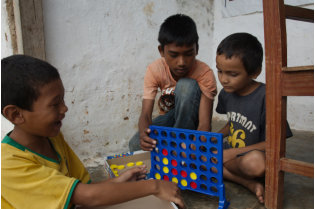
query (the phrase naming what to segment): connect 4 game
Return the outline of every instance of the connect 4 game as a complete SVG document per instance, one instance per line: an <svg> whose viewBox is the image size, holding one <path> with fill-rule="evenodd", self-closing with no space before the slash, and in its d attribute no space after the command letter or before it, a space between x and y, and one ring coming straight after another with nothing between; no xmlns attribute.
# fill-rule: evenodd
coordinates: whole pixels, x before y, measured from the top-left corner
<svg viewBox="0 0 315 209"><path fill-rule="evenodd" d="M223 139L222 134L207 132L156 126L150 126L150 137L157 141L156 149L151 152L151 164L150 177L170 181L177 183L179 188L185 190L187 189L205 194L219 197L219 208L227 208L229 204L225 198L225 187L223 181L223 172L222 161L223 157L222 144Z"/></svg>

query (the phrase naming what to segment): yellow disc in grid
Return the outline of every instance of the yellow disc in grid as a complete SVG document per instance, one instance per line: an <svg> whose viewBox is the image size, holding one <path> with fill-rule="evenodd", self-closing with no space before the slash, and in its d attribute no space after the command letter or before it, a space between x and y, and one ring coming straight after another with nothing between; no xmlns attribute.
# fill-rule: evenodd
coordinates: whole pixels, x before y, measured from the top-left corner
<svg viewBox="0 0 315 209"><path fill-rule="evenodd" d="M177 184L178 183L178 179L175 177L173 177L172 179L172 183L173 182Z"/></svg>
<svg viewBox="0 0 315 209"><path fill-rule="evenodd" d="M119 176L118 173L114 173L114 174L117 178Z"/></svg>
<svg viewBox="0 0 315 209"><path fill-rule="evenodd" d="M190 172L190 177L192 180L196 180L197 178L197 177L196 173L192 172L191 174Z"/></svg>
<svg viewBox="0 0 315 209"><path fill-rule="evenodd" d="M169 162L167 158L163 158L162 160L163 164L168 165L168 161Z"/></svg>
<svg viewBox="0 0 315 209"><path fill-rule="evenodd" d="M136 162L136 165L138 166L143 165L143 161L140 161Z"/></svg>
<svg viewBox="0 0 315 209"><path fill-rule="evenodd" d="M169 173L169 168L165 166L163 168L163 172L165 173Z"/></svg>
<svg viewBox="0 0 315 209"><path fill-rule="evenodd" d="M186 183L188 182L184 179L181 180L181 185L185 187L186 187L188 183Z"/></svg>
<svg viewBox="0 0 315 209"><path fill-rule="evenodd" d="M133 162L129 162L127 165L127 167L131 167L135 165L134 164Z"/></svg>
<svg viewBox="0 0 315 209"><path fill-rule="evenodd" d="M161 175L158 173L156 173L155 176L156 179L161 179Z"/></svg>
<svg viewBox="0 0 315 209"><path fill-rule="evenodd" d="M118 164L117 169L121 170L125 168L125 166L123 165L119 165Z"/></svg>

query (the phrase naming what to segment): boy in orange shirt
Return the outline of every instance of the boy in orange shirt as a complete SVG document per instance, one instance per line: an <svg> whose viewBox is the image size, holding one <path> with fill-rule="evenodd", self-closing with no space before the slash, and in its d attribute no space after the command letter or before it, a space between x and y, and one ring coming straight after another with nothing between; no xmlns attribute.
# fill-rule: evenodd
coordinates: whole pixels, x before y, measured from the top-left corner
<svg viewBox="0 0 315 209"><path fill-rule="evenodd" d="M179 207L184 207L178 188L175 183L157 180L135 181L142 179L146 175L145 167L135 167L115 178L96 183L90 184L90 176L80 160L65 141L60 131L62 121L68 109L64 102L64 88L57 69L42 60L22 55L14 55L1 60L1 103L2 115L14 125L14 129L6 135L1 144L1 203L3 208L10 209L23 209L62 208L67 209L72 208L76 205L88 206L110 205L150 195L155 195L160 198L175 202Z"/></svg>
<svg viewBox="0 0 315 209"><path fill-rule="evenodd" d="M155 141L147 135L150 134L149 125L154 125L204 131L211 131L211 124L214 98L217 94L215 77L212 70L204 63L196 59L198 52L198 36L195 22L188 16L181 14L177 14L167 18L160 28L158 39L160 44L158 47L161 57L149 65L146 72L144 80L144 89L141 114L138 122L139 132L130 140L129 144L130 152L141 149L151 151L155 146ZM161 95L158 101L160 111L160 115L156 118L152 120L152 114L155 98L159 88L161 91Z"/></svg>

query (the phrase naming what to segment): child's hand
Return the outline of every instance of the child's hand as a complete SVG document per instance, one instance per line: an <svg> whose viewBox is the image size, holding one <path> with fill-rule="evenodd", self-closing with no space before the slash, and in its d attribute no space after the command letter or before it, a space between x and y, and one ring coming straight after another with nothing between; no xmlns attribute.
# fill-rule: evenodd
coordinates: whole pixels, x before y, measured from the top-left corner
<svg viewBox="0 0 315 209"><path fill-rule="evenodd" d="M150 129L144 129L146 130L142 133L140 133L140 143L141 149L147 151L152 151L154 147L155 149L156 144L156 140L153 139L149 137L149 135L151 131Z"/></svg>
<svg viewBox="0 0 315 209"><path fill-rule="evenodd" d="M185 208L184 202L180 194L180 190L174 182L172 182L161 180L155 180L157 183L158 189L158 193L154 195L157 196L159 198L167 200L173 202L181 208Z"/></svg>
<svg viewBox="0 0 315 209"><path fill-rule="evenodd" d="M143 166L139 166L131 168L127 170L122 173L117 177L112 179L112 182L117 182L115 183L130 181L134 181L144 179L146 175L147 170L146 169L146 165L141 165Z"/></svg>

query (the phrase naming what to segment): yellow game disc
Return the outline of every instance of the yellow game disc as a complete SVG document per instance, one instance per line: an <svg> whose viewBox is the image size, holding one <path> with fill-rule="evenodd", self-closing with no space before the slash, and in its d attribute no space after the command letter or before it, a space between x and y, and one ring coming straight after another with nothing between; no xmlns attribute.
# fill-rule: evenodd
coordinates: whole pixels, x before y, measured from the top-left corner
<svg viewBox="0 0 315 209"><path fill-rule="evenodd" d="M143 161L140 161L136 162L136 165L138 166L143 165Z"/></svg>
<svg viewBox="0 0 315 209"><path fill-rule="evenodd" d="M110 164L110 167L112 170L117 168L117 165L116 164L112 164L111 166Z"/></svg>
<svg viewBox="0 0 315 209"><path fill-rule="evenodd" d="M127 165L127 167L131 167L135 165L134 164L133 162L129 162Z"/></svg>
<svg viewBox="0 0 315 209"><path fill-rule="evenodd" d="M156 173L155 176L156 179L161 179L161 175L158 173Z"/></svg>
<svg viewBox="0 0 315 209"><path fill-rule="evenodd" d="M125 166L123 165L119 165L118 164L117 169L121 170L125 168Z"/></svg>
<svg viewBox="0 0 315 209"><path fill-rule="evenodd" d="M192 172L191 174L190 172L190 177L192 180L196 180L197 178L197 177L196 173Z"/></svg>
<svg viewBox="0 0 315 209"><path fill-rule="evenodd" d="M186 187L187 185L187 181L184 179L181 180L181 185Z"/></svg>
<svg viewBox="0 0 315 209"><path fill-rule="evenodd" d="M172 179L172 183L173 182L177 184L178 183L178 179L175 177L173 177Z"/></svg>
<svg viewBox="0 0 315 209"><path fill-rule="evenodd" d="M169 173L169 168L165 166L163 168L163 172L165 173Z"/></svg>
<svg viewBox="0 0 315 209"><path fill-rule="evenodd" d="M167 158L163 158L162 160L163 164L168 165L168 159Z"/></svg>

